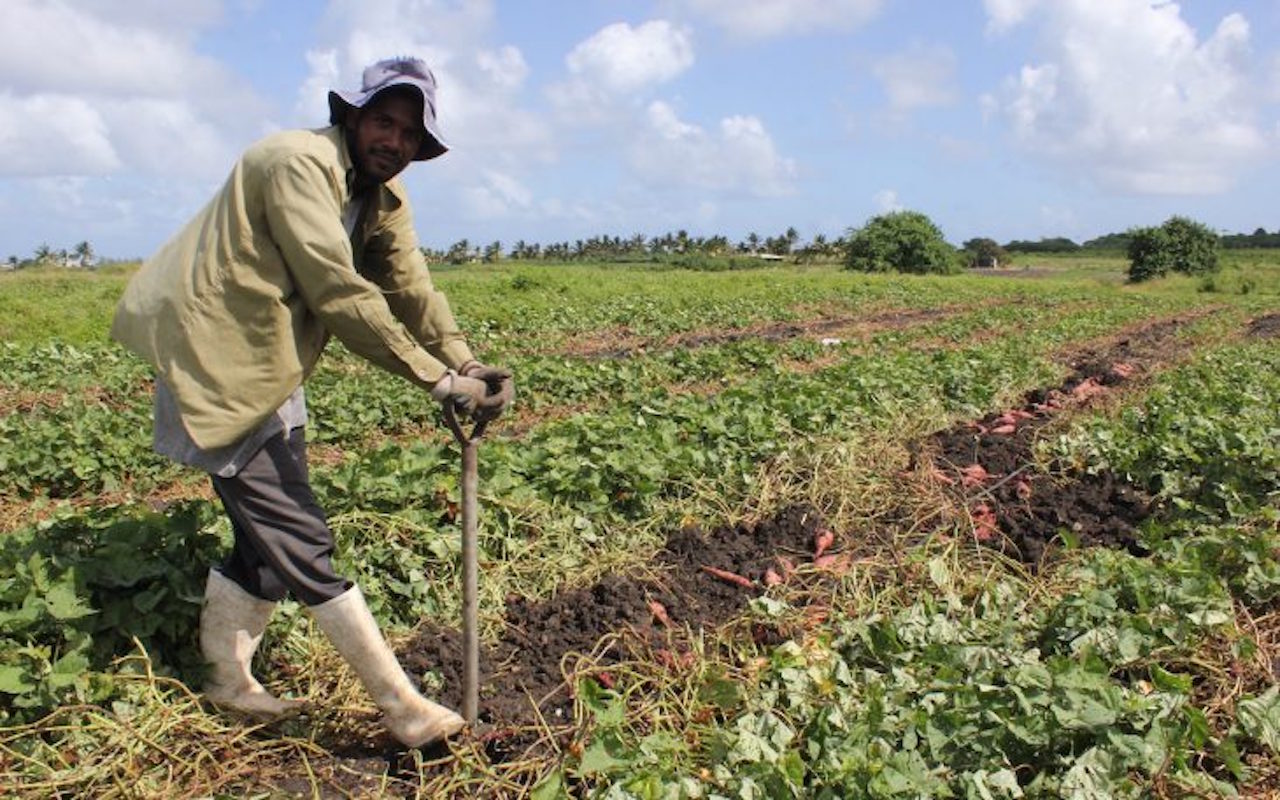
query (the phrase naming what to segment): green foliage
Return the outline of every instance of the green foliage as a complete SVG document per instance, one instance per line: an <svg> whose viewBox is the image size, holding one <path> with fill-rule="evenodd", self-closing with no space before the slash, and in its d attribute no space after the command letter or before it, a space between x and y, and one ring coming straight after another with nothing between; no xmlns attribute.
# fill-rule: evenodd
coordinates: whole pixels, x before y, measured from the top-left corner
<svg viewBox="0 0 1280 800"><path fill-rule="evenodd" d="M946 242L940 229L923 213L912 211L898 211L874 217L861 229L851 234L845 264L847 269L865 272L900 272L922 274L932 273L945 274L958 271L957 259L954 249Z"/></svg>
<svg viewBox="0 0 1280 800"><path fill-rule="evenodd" d="M1106 234L1084 242L1081 248L1090 250L1126 252L1132 239L1132 232Z"/></svg>
<svg viewBox="0 0 1280 800"><path fill-rule="evenodd" d="M60 343L82 346L104 344L115 304L128 277L119 266L98 270L71 270L60 267L37 267L10 274L0 273L0 342L23 344L48 343L51 338Z"/></svg>
<svg viewBox="0 0 1280 800"><path fill-rule="evenodd" d="M1235 537L1202 527L1154 544L1149 559L1111 550L1091 550L1055 579L1066 591L1031 595L1004 579L967 583L947 559L935 558L925 566L931 585L897 608L832 621L834 636L784 644L770 652L766 668L718 710L728 716L697 751L660 756L652 741L664 732L633 733L619 709L621 699L595 688L587 694L598 724L572 774L594 784L590 798L685 796L862 798L921 797L1138 797L1157 775L1170 789L1229 796L1235 792L1223 777L1243 778L1245 755L1280 748L1280 695L1273 689L1238 703L1236 723L1215 731L1196 704L1197 676L1161 666L1172 661L1194 669L1195 653L1216 637L1231 636L1235 602L1266 609L1280 589L1277 532L1264 526ZM1238 594L1231 566L1256 558L1269 588L1258 595ZM715 674L706 675L705 695L714 695Z"/></svg>
<svg viewBox="0 0 1280 800"><path fill-rule="evenodd" d="M1089 470L1112 469L1186 513L1212 518L1247 512L1280 497L1280 423L1275 412L1280 406L1280 350L1266 343L1224 348L1163 376L1141 403L1124 409L1116 419L1099 419L1059 438L1052 449L1065 462Z"/></svg>
<svg viewBox="0 0 1280 800"><path fill-rule="evenodd" d="M57 498L120 490L122 476L144 477L147 484L175 474L173 466L151 452L151 412L149 402L138 402L138 390L150 385L146 370L138 361L117 348L100 346L80 347L57 344L26 348L0 343L0 374L9 386L26 391L24 413L0 414L0 439L12 445L0 449L0 493Z"/></svg>
<svg viewBox="0 0 1280 800"><path fill-rule="evenodd" d="M1127 252L1130 260L1129 278L1135 282L1162 277L1172 272L1203 276L1218 270L1218 235L1204 225L1184 217L1174 216L1158 227L1141 228L1132 230Z"/></svg>
<svg viewBox="0 0 1280 800"><path fill-rule="evenodd" d="M1064 237L1050 237L1035 241L1017 240L1011 241L1004 246L1009 252L1020 253L1072 253L1080 250L1081 246L1072 240Z"/></svg>
<svg viewBox="0 0 1280 800"><path fill-rule="evenodd" d="M112 662L142 646L155 659L160 671L178 675L197 685L203 667L194 638L207 569L223 548L219 537L203 529L211 520L210 509L202 503L172 509L165 515L121 508L90 515L71 516L0 538L0 725L29 721L65 704L104 701L113 692L107 672Z"/></svg>
<svg viewBox="0 0 1280 800"><path fill-rule="evenodd" d="M1263 228L1258 228L1251 234L1235 234L1225 235L1220 238L1223 249L1246 249L1269 248L1280 248L1280 231L1272 233L1267 231Z"/></svg>
<svg viewBox="0 0 1280 800"><path fill-rule="evenodd" d="M964 242L963 250L969 267L985 267L1003 265L1010 261L1008 251L994 240L989 238L975 238Z"/></svg>

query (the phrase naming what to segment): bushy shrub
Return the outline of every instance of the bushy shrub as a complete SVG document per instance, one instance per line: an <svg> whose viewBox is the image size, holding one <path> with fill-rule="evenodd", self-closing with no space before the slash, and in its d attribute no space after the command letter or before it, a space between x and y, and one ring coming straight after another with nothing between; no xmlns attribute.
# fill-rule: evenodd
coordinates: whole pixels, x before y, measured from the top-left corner
<svg viewBox="0 0 1280 800"><path fill-rule="evenodd" d="M874 217L861 229L851 233L845 263L846 269L868 272L944 273L960 272L961 264L954 248L946 242L940 229L923 213L911 211L897 211Z"/></svg>
<svg viewBox="0 0 1280 800"><path fill-rule="evenodd" d="M987 238L974 238L965 242L963 246L963 254L967 267L990 267L1007 265L1011 260L1007 250L993 239Z"/></svg>
<svg viewBox="0 0 1280 800"><path fill-rule="evenodd" d="M1130 281L1139 282L1176 272L1193 275L1209 275L1219 269L1218 255L1219 237L1207 226L1184 217L1174 216L1160 226L1132 230L1127 253L1130 261L1129 274Z"/></svg>

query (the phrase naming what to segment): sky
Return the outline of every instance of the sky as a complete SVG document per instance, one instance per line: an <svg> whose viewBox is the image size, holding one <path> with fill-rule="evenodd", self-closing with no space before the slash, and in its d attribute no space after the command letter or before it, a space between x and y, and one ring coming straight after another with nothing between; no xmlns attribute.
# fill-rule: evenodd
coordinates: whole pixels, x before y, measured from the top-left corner
<svg viewBox="0 0 1280 800"><path fill-rule="evenodd" d="M441 250L464 238L474 245L569 242L599 235L726 235L732 243L796 229L803 243L820 234L831 240L883 213L904 209L926 213L954 245L979 236L1004 242L1066 236L1078 242L1183 214L1226 233L1280 230L1280 0L1156 2L1147 0L277 0L2 0L0 31L0 256L28 257L39 245L70 249L85 240L105 258L145 257L162 245L217 191L243 148L274 131L327 124L327 91L357 88L363 67L382 58L414 54L429 63L439 80L439 123L451 152L405 171L421 243Z"/></svg>

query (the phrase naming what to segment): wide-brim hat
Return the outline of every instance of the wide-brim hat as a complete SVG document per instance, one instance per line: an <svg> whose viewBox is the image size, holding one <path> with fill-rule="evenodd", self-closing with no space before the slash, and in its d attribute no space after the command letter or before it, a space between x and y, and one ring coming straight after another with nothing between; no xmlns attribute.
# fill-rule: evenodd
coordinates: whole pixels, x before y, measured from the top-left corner
<svg viewBox="0 0 1280 800"><path fill-rule="evenodd" d="M427 134L413 159L417 161L433 159L447 152L449 148L440 133L436 115L436 79L424 62L416 58L406 57L379 61L363 71L361 88L357 91L347 92L331 90L328 96L331 124L343 124L350 109L363 107L380 92L394 86L410 86L416 88L422 96L423 124Z"/></svg>

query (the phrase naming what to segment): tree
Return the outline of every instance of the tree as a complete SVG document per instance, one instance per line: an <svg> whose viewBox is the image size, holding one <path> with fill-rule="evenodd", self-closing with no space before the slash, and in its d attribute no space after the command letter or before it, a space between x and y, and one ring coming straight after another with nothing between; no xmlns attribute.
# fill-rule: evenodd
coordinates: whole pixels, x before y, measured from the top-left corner
<svg viewBox="0 0 1280 800"><path fill-rule="evenodd" d="M846 269L868 272L949 273L957 272L959 267L954 248L946 242L940 229L923 213L912 211L897 211L874 217L862 229L851 232L845 263Z"/></svg>
<svg viewBox="0 0 1280 800"><path fill-rule="evenodd" d="M1043 238L1036 242L1017 240L1011 241L1004 246L1009 252L1042 253L1074 252L1080 249L1080 245L1068 238L1059 237Z"/></svg>
<svg viewBox="0 0 1280 800"><path fill-rule="evenodd" d="M464 238L450 246L445 258L451 264L459 264L466 263L471 260L471 249L469 241Z"/></svg>
<svg viewBox="0 0 1280 800"><path fill-rule="evenodd" d="M81 267L88 268L94 266L96 260L94 252L90 243L86 240L77 244L73 250L73 254Z"/></svg>
<svg viewBox="0 0 1280 800"><path fill-rule="evenodd" d="M1132 237L1128 249L1130 264L1128 273L1131 281L1138 282L1164 276L1171 272L1198 275L1216 272L1219 267L1218 256L1219 236L1206 226L1186 217L1174 216L1158 227L1139 228L1131 232Z"/></svg>
<svg viewBox="0 0 1280 800"><path fill-rule="evenodd" d="M963 243L963 249L967 255L968 264L972 267L996 266L1009 261L1008 252L995 241L989 238L973 238Z"/></svg>

